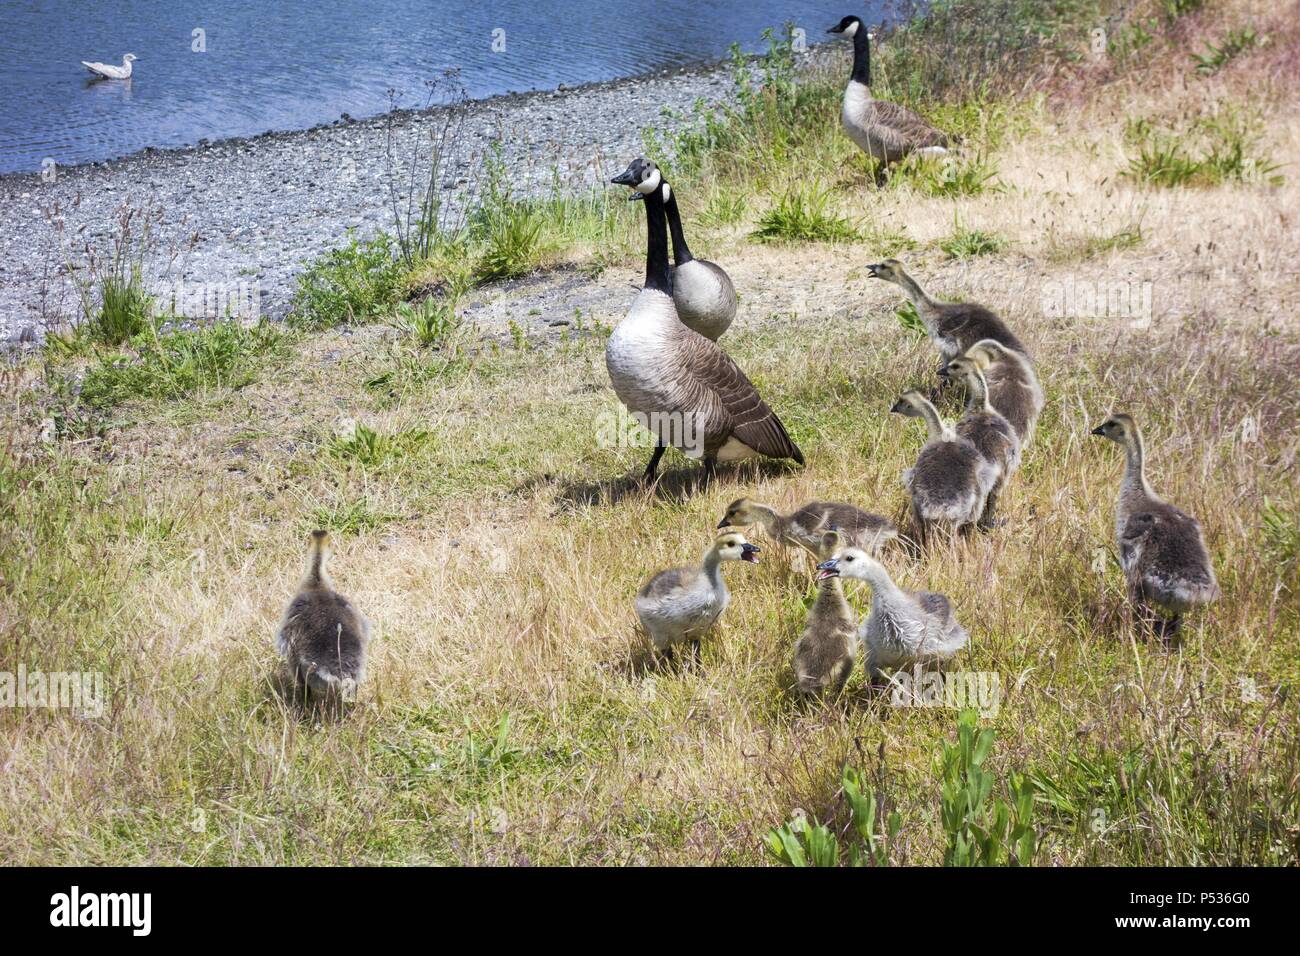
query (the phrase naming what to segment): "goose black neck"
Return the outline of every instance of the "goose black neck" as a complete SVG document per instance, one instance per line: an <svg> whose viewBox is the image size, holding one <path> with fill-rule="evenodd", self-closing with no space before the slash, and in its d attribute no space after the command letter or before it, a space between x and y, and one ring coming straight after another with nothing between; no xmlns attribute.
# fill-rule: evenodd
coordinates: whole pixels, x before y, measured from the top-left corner
<svg viewBox="0 0 1300 956"><path fill-rule="evenodd" d="M867 86L870 86L870 40L865 23L860 23L853 37L854 56L851 80L859 82Z"/></svg>
<svg viewBox="0 0 1300 956"><path fill-rule="evenodd" d="M665 217L664 202L661 189L657 189L644 197L644 204L647 216L647 247L645 288L651 288L671 295L671 285L669 275L668 236Z"/></svg>
<svg viewBox="0 0 1300 956"><path fill-rule="evenodd" d="M675 262L679 266L691 261L693 257L688 247L685 239L675 191L670 191L669 197L665 205L668 224L671 232Z"/></svg>

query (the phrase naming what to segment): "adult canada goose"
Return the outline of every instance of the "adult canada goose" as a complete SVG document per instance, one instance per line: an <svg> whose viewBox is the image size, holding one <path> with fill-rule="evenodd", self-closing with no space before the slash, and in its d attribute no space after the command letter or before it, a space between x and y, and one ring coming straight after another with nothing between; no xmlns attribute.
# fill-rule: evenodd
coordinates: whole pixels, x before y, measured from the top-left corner
<svg viewBox="0 0 1300 956"><path fill-rule="evenodd" d="M275 641L276 649L289 665L297 682L318 697L347 701L353 699L357 685L363 680L365 655L370 636L370 624L344 596L335 591L325 566L329 556L329 537L326 531L318 530L311 533L307 570L296 595L289 603Z"/></svg>
<svg viewBox="0 0 1300 956"><path fill-rule="evenodd" d="M910 591L898 588L883 565L860 549L843 547L830 559L818 565L819 578L842 577L866 581L872 589L871 611L860 627L860 638L867 652L866 668L872 682L876 683L882 670L941 662L952 657L968 644L968 634L956 619L949 599L945 595L924 591Z"/></svg>
<svg viewBox="0 0 1300 956"><path fill-rule="evenodd" d="M721 267L710 261L697 259L691 253L685 238L675 191L664 181L662 189L669 228L672 239L675 265L671 271L672 297L680 320L691 329L716 342L729 327L737 313L737 295L729 276ZM641 192L634 192L631 199L642 198Z"/></svg>
<svg viewBox="0 0 1300 956"><path fill-rule="evenodd" d="M1131 416L1115 413L1091 432L1115 442L1125 448L1126 464L1117 502L1115 529L1121 564L1125 574L1130 598L1143 612L1156 605L1174 616L1160 625L1162 634L1176 633L1183 613L1197 605L1213 602L1221 595L1198 521L1158 496L1149 485L1145 473L1145 452L1141 435Z"/></svg>
<svg viewBox="0 0 1300 956"><path fill-rule="evenodd" d="M794 647L793 670L800 693L817 696L827 691L838 692L844 685L852 671L855 659L856 616L845 598L838 575L817 575L817 594L801 636ZM840 537L834 530L823 533L818 555L820 560L829 560L842 545Z"/></svg>
<svg viewBox="0 0 1300 956"><path fill-rule="evenodd" d="M985 307L970 303L941 302L930 297L904 269L902 263L895 259L888 259L883 262L866 266L870 276L890 282L900 287L915 306L918 316L924 324L931 340L940 352L945 364L953 358L981 340L992 339L1027 356L1024 346L997 315Z"/></svg>
<svg viewBox="0 0 1300 956"><path fill-rule="evenodd" d="M894 103L875 99L870 92L870 33L858 16L846 16L828 33L841 34L852 38L854 49L853 68L842 101L841 123L851 140L878 163L878 179L882 179L887 167L913 152L946 153L950 138L913 112Z"/></svg>
<svg viewBox="0 0 1300 956"><path fill-rule="evenodd" d="M1018 468L1021 453L1019 437L1010 422L989 403L986 381L983 374L973 360L964 356L955 357L948 365L949 375L963 382L967 390L968 400L965 412L955 427L956 434L971 441L983 456L996 469L996 478L989 492L979 524L987 528L994 523L997 498L1006 481Z"/></svg>
<svg viewBox="0 0 1300 956"><path fill-rule="evenodd" d="M667 569L654 574L639 590L634 603L637 615L654 649L671 659L675 645L690 641L697 657L701 639L711 628L728 604L730 595L720 570L721 562L733 560L758 563L759 548L749 542L739 533L731 532L719 536L703 556L700 565Z"/></svg>
<svg viewBox="0 0 1300 956"><path fill-rule="evenodd" d="M1022 450L1032 439L1037 419L1045 403L1045 396L1032 364L1022 353L1009 348L994 339L983 339L967 349L962 355L972 360L984 374L987 382L989 402L1008 420L1019 436Z"/></svg>
<svg viewBox="0 0 1300 956"><path fill-rule="evenodd" d="M905 470L901 480L910 493L919 538L924 541L931 526L946 525L959 529L978 521L983 514L988 494L996 482L997 470L984 457L970 440L957 434L955 430L941 420L933 404L918 391L904 392L890 410L903 416L923 418L927 427L928 441L919 454L913 467Z"/></svg>
<svg viewBox="0 0 1300 956"><path fill-rule="evenodd" d="M682 324L672 299L661 174L654 163L640 156L611 182L630 186L643 196L647 219L646 280L625 318L617 327L607 342L606 365L616 394L632 414L656 435L657 446L644 474L647 481L653 478L665 447L671 445L705 461L706 474L711 475L718 461L734 461L751 457L790 458L802 465L804 458L778 418L737 365L711 340Z"/></svg>
<svg viewBox="0 0 1300 956"><path fill-rule="evenodd" d="M102 78L123 80L131 78L133 70L132 63L139 58L133 53L126 53L123 59L122 65L118 66L96 62L81 61L82 65L90 72Z"/></svg>
<svg viewBox="0 0 1300 956"><path fill-rule="evenodd" d="M772 507L741 497L729 504L717 527L761 525L769 536L783 544L803 547L816 555L820 553L824 534L831 529L838 531L846 544L852 544L872 552L878 551L886 541L897 538L898 532L892 521L885 517L867 512L850 504L816 501L808 503L789 515L780 515Z"/></svg>

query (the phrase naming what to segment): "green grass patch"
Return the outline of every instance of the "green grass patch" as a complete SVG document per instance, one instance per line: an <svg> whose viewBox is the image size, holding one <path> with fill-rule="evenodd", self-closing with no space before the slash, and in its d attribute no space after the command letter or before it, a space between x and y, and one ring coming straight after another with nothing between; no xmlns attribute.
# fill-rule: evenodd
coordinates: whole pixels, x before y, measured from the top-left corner
<svg viewBox="0 0 1300 956"><path fill-rule="evenodd" d="M798 184L787 188L777 199L775 205L762 214L752 235L761 241L808 242L843 242L859 240L860 235L857 229L839 213L833 196L826 190L816 185Z"/></svg>
<svg viewBox="0 0 1300 956"><path fill-rule="evenodd" d="M357 324L387 312L399 299L404 285L404 271L395 258L392 239L384 232L364 242L352 236L345 247L328 252L309 264L299 276L289 322L296 327L314 330Z"/></svg>
<svg viewBox="0 0 1300 956"><path fill-rule="evenodd" d="M952 234L938 243L939 247L950 257L956 259L968 258L997 253L1006 246L1007 240L998 234L976 229L969 229L957 223Z"/></svg>

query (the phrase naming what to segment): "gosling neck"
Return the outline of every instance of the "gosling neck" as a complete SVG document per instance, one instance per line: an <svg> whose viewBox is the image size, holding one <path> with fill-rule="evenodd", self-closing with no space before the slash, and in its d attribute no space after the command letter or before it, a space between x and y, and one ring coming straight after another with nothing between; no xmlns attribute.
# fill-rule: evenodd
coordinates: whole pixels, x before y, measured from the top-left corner
<svg viewBox="0 0 1300 956"><path fill-rule="evenodd" d="M987 382L982 372L978 369L974 369L964 378L968 393L967 411L989 412L993 410L988 398Z"/></svg>
<svg viewBox="0 0 1300 956"><path fill-rule="evenodd" d="M302 588L322 588L327 589L331 587L331 580L325 568L325 550L323 545L320 541L314 540L310 548L306 572L302 581Z"/></svg>
<svg viewBox="0 0 1300 956"><path fill-rule="evenodd" d="M929 440L941 440L949 437L948 432L937 411L933 404L927 400L923 400L918 403L920 415L926 424Z"/></svg>
<svg viewBox="0 0 1300 956"><path fill-rule="evenodd" d="M668 252L668 238L661 186L643 197L647 220L647 243L645 288L659 291L671 296L671 287Z"/></svg>
<svg viewBox="0 0 1300 956"><path fill-rule="evenodd" d="M784 529L785 521L773 508L765 505L751 504L748 509L753 516L756 523L763 527L770 534L776 534Z"/></svg>
<svg viewBox="0 0 1300 956"><path fill-rule="evenodd" d="M1155 497L1145 475L1145 451L1144 444L1141 434L1134 428L1124 443L1126 463L1125 474L1122 487L1125 492L1140 491L1148 496Z"/></svg>
<svg viewBox="0 0 1300 956"><path fill-rule="evenodd" d="M666 215L672 239L674 260L678 267L690 261L694 258L688 247L685 237L675 191L670 189L665 206Z"/></svg>
<svg viewBox="0 0 1300 956"><path fill-rule="evenodd" d="M934 309L936 303L920 286L915 279L905 272L898 270L895 281L904 291L917 308L920 315L924 318L926 313Z"/></svg>

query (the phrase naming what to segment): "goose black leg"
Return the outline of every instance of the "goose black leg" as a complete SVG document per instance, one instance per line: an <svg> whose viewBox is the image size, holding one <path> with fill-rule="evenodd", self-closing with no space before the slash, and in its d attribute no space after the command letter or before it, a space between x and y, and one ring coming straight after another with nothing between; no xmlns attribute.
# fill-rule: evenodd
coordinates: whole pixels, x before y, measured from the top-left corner
<svg viewBox="0 0 1300 956"><path fill-rule="evenodd" d="M658 466L666 447L662 440L658 440L651 459L646 468L643 477L643 481L648 483L654 479L656 475Z"/></svg>

